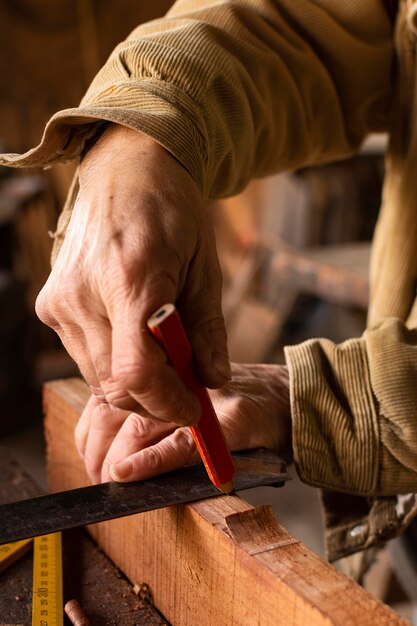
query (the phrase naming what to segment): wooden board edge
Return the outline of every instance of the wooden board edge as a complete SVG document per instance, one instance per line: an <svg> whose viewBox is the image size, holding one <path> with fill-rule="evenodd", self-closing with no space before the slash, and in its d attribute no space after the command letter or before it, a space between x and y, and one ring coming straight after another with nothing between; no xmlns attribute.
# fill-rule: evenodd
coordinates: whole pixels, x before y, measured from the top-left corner
<svg viewBox="0 0 417 626"><path fill-rule="evenodd" d="M100 524L90 528L91 533L115 564L134 582L148 582L152 588L156 606L174 626L210 625L223 626L241 625L308 626L361 624L365 626L404 625L408 623L294 538L284 529L266 507L253 507L237 496L224 496L188 505L164 509ZM45 419L48 447L48 473L52 490L73 488L87 482L82 463L70 442L74 425L89 394L85 385L77 379L47 383L44 391ZM200 615L202 605L206 616Z"/></svg>

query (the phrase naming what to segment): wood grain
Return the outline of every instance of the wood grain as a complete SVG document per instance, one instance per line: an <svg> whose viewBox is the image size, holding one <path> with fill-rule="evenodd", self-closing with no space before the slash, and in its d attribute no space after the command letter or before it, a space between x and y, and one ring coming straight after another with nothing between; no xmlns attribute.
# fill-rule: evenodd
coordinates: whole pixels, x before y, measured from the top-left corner
<svg viewBox="0 0 417 626"><path fill-rule="evenodd" d="M399 625L408 623L295 539L279 523L268 506L255 508L236 496L225 496L188 505L167 508L96 525L89 530L106 553L133 583L147 582L151 588L155 604L169 622L176 626L314 626ZM49 382L45 388L45 425L48 448L48 472L51 491L73 488L88 483L84 470L73 443L73 428L88 397L87 388L80 380Z"/></svg>
<svg viewBox="0 0 417 626"><path fill-rule="evenodd" d="M90 619L92 626L104 626L108 625L129 626L168 626L166 622L146 598L139 598L127 580L81 529L63 532L63 574L64 602L76 597ZM31 549L27 554L0 574L0 626L13 625L28 626L31 622L33 557ZM24 471L18 463L12 459L4 447L0 447L0 504L20 499L30 498L40 494L40 489Z"/></svg>

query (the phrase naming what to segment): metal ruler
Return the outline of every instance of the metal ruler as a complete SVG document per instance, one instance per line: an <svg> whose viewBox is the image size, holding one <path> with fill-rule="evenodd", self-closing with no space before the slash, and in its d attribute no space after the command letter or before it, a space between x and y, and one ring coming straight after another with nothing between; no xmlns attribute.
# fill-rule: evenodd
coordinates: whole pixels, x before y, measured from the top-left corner
<svg viewBox="0 0 417 626"><path fill-rule="evenodd" d="M224 495L209 479L202 463L135 483L103 483L15 502L0 505L0 543L7 543L107 520L130 515L176 504L182 504L212 497L218 497ZM232 454L237 471L233 482L236 491L267 485L281 486L288 479L285 463L270 451L253 450Z"/></svg>
<svg viewBox="0 0 417 626"><path fill-rule="evenodd" d="M33 545L34 555L33 583L32 626L63 626L62 552L61 547L61 530L152 510L170 505L196 501L205 498L225 495L210 481L203 464L192 465L173 472L136 483L106 483L0 505L0 545L0 571L13 562ZM263 485L282 486L288 478L285 463L272 452L264 450L252 450L233 454L233 460L237 471L233 481L236 491Z"/></svg>

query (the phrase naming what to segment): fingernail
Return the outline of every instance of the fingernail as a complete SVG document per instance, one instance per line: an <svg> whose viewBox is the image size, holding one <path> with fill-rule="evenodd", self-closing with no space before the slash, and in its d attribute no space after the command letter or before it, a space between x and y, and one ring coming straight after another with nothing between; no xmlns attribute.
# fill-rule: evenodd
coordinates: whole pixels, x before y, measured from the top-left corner
<svg viewBox="0 0 417 626"><path fill-rule="evenodd" d="M133 465L131 461L122 461L114 464L110 467L110 474L113 480L118 481L126 479L133 471Z"/></svg>
<svg viewBox="0 0 417 626"><path fill-rule="evenodd" d="M213 357L213 364L215 368L220 375L228 381L231 377L231 369L229 359L225 356L221 354L215 354Z"/></svg>

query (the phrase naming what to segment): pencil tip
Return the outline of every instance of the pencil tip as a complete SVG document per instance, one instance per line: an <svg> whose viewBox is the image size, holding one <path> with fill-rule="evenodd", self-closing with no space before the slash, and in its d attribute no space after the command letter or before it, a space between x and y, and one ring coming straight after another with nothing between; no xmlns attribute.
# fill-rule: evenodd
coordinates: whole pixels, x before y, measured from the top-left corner
<svg viewBox="0 0 417 626"><path fill-rule="evenodd" d="M230 481L226 483L219 484L218 487L222 492L228 495L232 493L234 490L234 486L232 481Z"/></svg>

